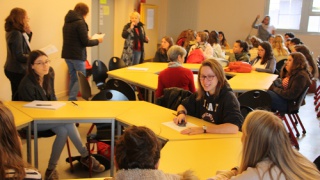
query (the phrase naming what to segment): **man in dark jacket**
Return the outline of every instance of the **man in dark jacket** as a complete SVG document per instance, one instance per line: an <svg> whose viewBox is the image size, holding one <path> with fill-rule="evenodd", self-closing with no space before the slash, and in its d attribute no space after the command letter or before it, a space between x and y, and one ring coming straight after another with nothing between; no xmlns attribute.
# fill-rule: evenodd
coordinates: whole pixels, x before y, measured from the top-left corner
<svg viewBox="0 0 320 180"><path fill-rule="evenodd" d="M67 64L70 77L69 90L69 100L77 100L77 96L79 89L78 81L77 78L76 71L81 71L86 76L85 67L85 61L87 60L87 56L86 47L95 46L102 42L102 38L96 39L90 39L88 35L88 26L84 19L88 15L89 9L87 5L83 3L79 3L75 6L74 10L70 10L65 17L65 22L63 28L63 39L62 58L64 58Z"/></svg>

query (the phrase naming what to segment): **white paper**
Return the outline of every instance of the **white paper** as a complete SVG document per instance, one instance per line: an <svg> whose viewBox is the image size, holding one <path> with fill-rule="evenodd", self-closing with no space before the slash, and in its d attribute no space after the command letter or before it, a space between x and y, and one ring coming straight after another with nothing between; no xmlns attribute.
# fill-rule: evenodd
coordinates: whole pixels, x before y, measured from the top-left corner
<svg viewBox="0 0 320 180"><path fill-rule="evenodd" d="M102 38L106 35L104 34L95 34L90 38L93 39L97 39Z"/></svg>
<svg viewBox="0 0 320 180"><path fill-rule="evenodd" d="M192 123L188 122L187 123L185 127L181 127L177 125L172 121L168 121L170 122L166 122L162 123L162 124L167 126L179 132L180 132L185 129L191 127L198 127L198 126Z"/></svg>
<svg viewBox="0 0 320 180"><path fill-rule="evenodd" d="M147 68L132 67L129 67L126 69L131 70L135 70L142 71L146 71L149 69Z"/></svg>
<svg viewBox="0 0 320 180"><path fill-rule="evenodd" d="M153 29L154 27L154 9L147 9L147 29Z"/></svg>
<svg viewBox="0 0 320 180"><path fill-rule="evenodd" d="M36 101L33 101L27 104L23 105L23 107L33 108L50 109L54 110L59 108L65 105L67 103L55 101L40 101L34 100Z"/></svg>
<svg viewBox="0 0 320 180"><path fill-rule="evenodd" d="M40 49L40 50L44 52L48 55L52 54L58 51L58 49L56 48L57 47L51 44L50 44L46 46Z"/></svg>

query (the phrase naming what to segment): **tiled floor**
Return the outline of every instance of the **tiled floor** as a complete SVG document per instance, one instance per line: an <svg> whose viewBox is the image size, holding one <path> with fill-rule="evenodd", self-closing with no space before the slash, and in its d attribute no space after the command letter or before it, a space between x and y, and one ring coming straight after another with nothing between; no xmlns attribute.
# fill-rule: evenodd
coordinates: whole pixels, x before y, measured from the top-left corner
<svg viewBox="0 0 320 180"><path fill-rule="evenodd" d="M306 98L306 105L301 107L299 114L307 131L306 135L300 136L298 140L300 147L300 152L312 161L320 154L320 134L319 121L316 117L316 113L314 109L313 100L313 94L308 94ZM88 177L88 173L79 163L75 162L75 171L71 174L69 164L65 162L67 155L66 147L65 147L58 164L58 170L61 179L74 178L84 178ZM50 138L43 138L39 140L39 169L44 175L51 150L51 146L54 139L54 137ZM81 124L78 129L85 143L85 136L91 124ZM94 173L92 177L104 177L109 176L109 171L101 173ZM71 142L71 147L72 155L78 155L78 153L75 149ZM25 140L22 145L25 149ZM64 98L60 98L60 100L67 100ZM297 128L301 131L300 127Z"/></svg>

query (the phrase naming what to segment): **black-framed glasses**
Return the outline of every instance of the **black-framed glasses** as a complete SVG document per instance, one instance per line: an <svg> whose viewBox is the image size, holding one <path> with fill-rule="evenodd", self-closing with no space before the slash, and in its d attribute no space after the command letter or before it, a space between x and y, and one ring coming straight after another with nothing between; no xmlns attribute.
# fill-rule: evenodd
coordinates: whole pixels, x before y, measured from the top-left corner
<svg viewBox="0 0 320 180"><path fill-rule="evenodd" d="M211 81L215 78L213 77L217 77L214 75L207 75L209 76L200 75L199 79L200 77L200 80L204 81L202 80L208 79L206 80Z"/></svg>
<svg viewBox="0 0 320 180"><path fill-rule="evenodd" d="M45 65L49 65L51 61L49 60L47 60L43 62L37 62L33 63L36 65L40 65L44 66Z"/></svg>

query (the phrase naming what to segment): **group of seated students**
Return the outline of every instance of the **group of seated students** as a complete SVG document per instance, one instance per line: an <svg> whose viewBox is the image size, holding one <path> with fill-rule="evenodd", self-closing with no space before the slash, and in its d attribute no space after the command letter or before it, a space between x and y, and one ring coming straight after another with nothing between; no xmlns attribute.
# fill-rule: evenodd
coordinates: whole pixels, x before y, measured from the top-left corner
<svg viewBox="0 0 320 180"><path fill-rule="evenodd" d="M294 179L320 179L320 173L314 164L308 160L296 150L292 148L290 140L286 130L281 120L273 113L262 110L255 110L248 114L242 127L242 154L240 166L216 175L210 179L216 180L221 179ZM159 170L160 156L160 152L163 146L153 131L146 127L131 126L125 129L123 133L116 143L115 150L115 165L117 171L113 179L117 180L134 179L141 179L145 180L149 179L162 180L199 180L193 171L187 170L180 174L169 174ZM1 159L3 164L0 168L0 179L15 180L21 180L25 179L32 180L38 180L42 179L40 173L25 162L22 157L22 145L14 123L14 117L10 110L0 102L0 145ZM216 173L212 172L213 176Z"/></svg>

